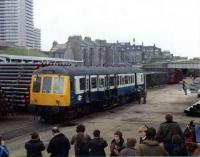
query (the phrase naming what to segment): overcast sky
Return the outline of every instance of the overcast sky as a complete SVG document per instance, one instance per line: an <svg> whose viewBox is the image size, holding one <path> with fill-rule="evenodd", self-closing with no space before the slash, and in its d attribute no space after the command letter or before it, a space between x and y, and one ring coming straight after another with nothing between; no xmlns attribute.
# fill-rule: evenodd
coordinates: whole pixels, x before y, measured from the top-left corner
<svg viewBox="0 0 200 157"><path fill-rule="evenodd" d="M70 35L82 35L82 37L89 36L93 39L105 39L109 42L117 42L115 41L125 42L132 41L134 37L136 40L136 44L141 44L143 40L144 45L153 45L154 43L163 50L170 50L173 54L177 55L193 57L200 57L200 0L55 0L34 0L34 15L35 26L41 28L42 34L42 50L50 50L53 41L55 40L61 43L65 43Z"/></svg>

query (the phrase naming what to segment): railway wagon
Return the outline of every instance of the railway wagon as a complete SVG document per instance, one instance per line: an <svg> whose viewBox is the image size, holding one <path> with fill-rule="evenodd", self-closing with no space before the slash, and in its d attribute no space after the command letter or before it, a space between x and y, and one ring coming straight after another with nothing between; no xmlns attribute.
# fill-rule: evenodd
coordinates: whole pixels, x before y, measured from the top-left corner
<svg viewBox="0 0 200 157"><path fill-rule="evenodd" d="M145 72L146 78L146 87L149 88L162 85L166 85L168 83L169 79L169 74L166 72Z"/></svg>
<svg viewBox="0 0 200 157"><path fill-rule="evenodd" d="M76 117L80 114L87 114L96 110L103 109L109 106L111 106L118 102L124 102L129 101L134 98L134 96L145 88L145 76L143 70L135 68L119 67L69 67L53 66L49 66L35 71L32 76L31 86L30 91L30 105L39 116L47 121L69 119Z"/></svg>

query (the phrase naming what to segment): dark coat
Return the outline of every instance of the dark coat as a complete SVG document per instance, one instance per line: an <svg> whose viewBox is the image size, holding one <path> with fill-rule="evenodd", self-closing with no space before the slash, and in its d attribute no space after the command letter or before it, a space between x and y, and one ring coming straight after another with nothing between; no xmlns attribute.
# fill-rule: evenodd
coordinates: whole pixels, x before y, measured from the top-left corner
<svg viewBox="0 0 200 157"><path fill-rule="evenodd" d="M78 134L79 133L75 134L72 138L70 142L72 145L76 143L75 142ZM84 134L85 141L88 142L92 139L91 138L88 134Z"/></svg>
<svg viewBox="0 0 200 157"><path fill-rule="evenodd" d="M158 142L154 140L145 140L141 145L140 143L136 149L136 156L168 156L168 154L165 149L161 146L160 146Z"/></svg>
<svg viewBox="0 0 200 157"><path fill-rule="evenodd" d="M128 156L135 156L136 154L136 149L135 148L127 147L129 146L125 147L125 148L121 150L120 155L121 156L125 157Z"/></svg>
<svg viewBox="0 0 200 157"><path fill-rule="evenodd" d="M183 133L178 123L177 122L173 122L173 121L171 122L165 122L161 124L160 125L160 126L157 133L156 138L158 141L163 142L172 143L172 136L175 135L180 135L181 138L183 138Z"/></svg>
<svg viewBox="0 0 200 157"><path fill-rule="evenodd" d="M112 140L110 148L110 156L117 156L117 155L114 151L115 148L120 154L120 152L124 147L125 149L124 139L121 139L119 143L116 143L115 140Z"/></svg>
<svg viewBox="0 0 200 157"><path fill-rule="evenodd" d="M107 142L102 138L95 138L90 141L89 142L90 155L93 156L106 156L104 149L104 148L108 146Z"/></svg>
<svg viewBox="0 0 200 157"><path fill-rule="evenodd" d="M43 143L40 139L34 139L36 140L31 140L26 143L25 144L25 148L27 151L27 157L42 157L42 151L46 150L45 149L45 147Z"/></svg>
<svg viewBox="0 0 200 157"><path fill-rule="evenodd" d="M81 157L86 157L90 155L89 150L88 143L84 142L86 143L82 143L81 145L75 145L75 155L76 157L80 157L83 156Z"/></svg>
<svg viewBox="0 0 200 157"><path fill-rule="evenodd" d="M185 144L181 143L183 144L178 145L174 145L173 152L173 156L187 156L188 154L187 155L187 150Z"/></svg>
<svg viewBox="0 0 200 157"><path fill-rule="evenodd" d="M64 134L60 133L59 134L53 137L50 142L48 146L47 151L49 153L51 153L51 157L62 156L68 157L69 150L70 148L70 144L68 139Z"/></svg>

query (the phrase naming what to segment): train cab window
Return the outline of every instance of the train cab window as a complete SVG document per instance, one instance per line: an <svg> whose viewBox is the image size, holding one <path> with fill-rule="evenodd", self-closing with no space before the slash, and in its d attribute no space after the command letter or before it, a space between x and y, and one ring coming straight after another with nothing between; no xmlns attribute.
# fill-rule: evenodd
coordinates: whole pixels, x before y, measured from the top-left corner
<svg viewBox="0 0 200 157"><path fill-rule="evenodd" d="M34 77L33 84L33 92L38 93L40 92L41 82L41 77Z"/></svg>
<svg viewBox="0 0 200 157"><path fill-rule="evenodd" d="M51 93L51 87L52 81L52 77L45 77L44 76L43 81L42 93Z"/></svg>
<svg viewBox="0 0 200 157"><path fill-rule="evenodd" d="M129 84L129 76L125 76L125 84Z"/></svg>
<svg viewBox="0 0 200 157"><path fill-rule="evenodd" d="M86 84L85 78L80 78L79 83L80 81L80 90L85 90L85 86L86 88L85 84Z"/></svg>
<svg viewBox="0 0 200 157"><path fill-rule="evenodd" d="M91 78L91 88L97 88L97 78L96 77L94 78L95 77Z"/></svg>
<svg viewBox="0 0 200 157"><path fill-rule="evenodd" d="M109 82L110 86L114 86L114 80L115 82L114 76L111 76L109 80Z"/></svg>
<svg viewBox="0 0 200 157"><path fill-rule="evenodd" d="M53 93L59 94L63 93L64 87L64 78L62 77L56 77L54 78L53 89Z"/></svg>

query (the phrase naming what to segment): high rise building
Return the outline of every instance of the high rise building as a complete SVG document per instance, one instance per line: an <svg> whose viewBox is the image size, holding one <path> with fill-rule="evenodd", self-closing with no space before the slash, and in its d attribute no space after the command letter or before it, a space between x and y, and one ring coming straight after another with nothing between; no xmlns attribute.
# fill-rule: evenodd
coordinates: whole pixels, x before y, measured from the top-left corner
<svg viewBox="0 0 200 157"><path fill-rule="evenodd" d="M41 47L40 41L41 43L40 34L40 30L35 28L34 29L33 14L33 0L0 0L0 43L4 43L3 42L22 47L30 48L35 49L40 49Z"/></svg>

